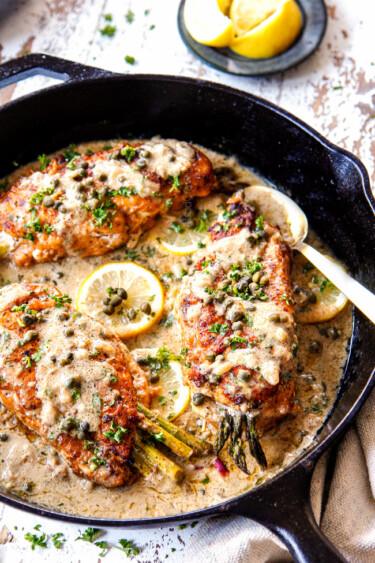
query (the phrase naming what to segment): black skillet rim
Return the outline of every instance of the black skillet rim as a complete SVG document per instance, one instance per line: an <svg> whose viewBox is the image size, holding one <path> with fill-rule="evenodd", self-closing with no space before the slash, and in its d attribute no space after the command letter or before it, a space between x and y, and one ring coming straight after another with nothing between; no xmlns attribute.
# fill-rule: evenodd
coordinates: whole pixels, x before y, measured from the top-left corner
<svg viewBox="0 0 375 563"><path fill-rule="evenodd" d="M24 510L42 517L79 524L92 525L101 525L105 527L127 527L132 528L165 526L225 514L230 514L230 507L240 503L245 498L251 498L252 492L261 493L270 484L276 482L292 472L294 468L316 460L330 444L340 436L349 425L364 403L375 383L375 369L373 369L357 398L351 408L337 424L336 428L328 434L326 438L317 444L313 444L296 460L272 478L260 485L222 503L196 511L171 516L130 520L95 518L90 518L61 513L32 504L9 492L6 496L0 491L0 500L6 504L18 509ZM83 79L56 85L30 94L10 102L0 109L0 113L6 112L8 107L22 104L23 100L48 94L56 89L78 87L83 83L93 85L99 81L118 80L126 81L130 80L145 81L183 82L217 90L224 90L228 93L242 98L264 107L290 122L313 138L331 152L342 155L357 167L362 181L362 187L364 195L370 208L375 216L375 200L371 190L368 175L364 165L356 156L330 142L319 133L295 116L266 100L245 92L224 85L202 80L185 77L178 77L166 75L132 75L124 76L109 72L92 79L88 77Z"/></svg>

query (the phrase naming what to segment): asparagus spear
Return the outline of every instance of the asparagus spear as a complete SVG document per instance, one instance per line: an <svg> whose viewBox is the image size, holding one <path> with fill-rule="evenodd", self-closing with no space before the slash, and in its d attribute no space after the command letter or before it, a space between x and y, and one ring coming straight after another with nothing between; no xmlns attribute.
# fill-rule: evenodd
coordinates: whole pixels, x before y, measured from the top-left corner
<svg viewBox="0 0 375 563"><path fill-rule="evenodd" d="M267 469L267 461L261 445L259 439L255 426L255 422L254 418L246 417L246 436L249 443L250 451L251 455L255 458L258 463L263 469Z"/></svg>
<svg viewBox="0 0 375 563"><path fill-rule="evenodd" d="M141 413L148 419L155 423L156 423L170 434L197 452L203 454L208 454L212 447L212 445L196 437L170 422L154 412L150 410L141 403L137 403L137 410Z"/></svg>
<svg viewBox="0 0 375 563"><path fill-rule="evenodd" d="M154 472L154 468L153 467L148 461L142 450L136 446L134 446L133 450L133 454L134 464L136 468L140 473L146 477L150 475Z"/></svg>
<svg viewBox="0 0 375 563"><path fill-rule="evenodd" d="M156 435L156 439L162 443L170 449L180 457L189 458L193 455L194 451L193 449L183 442L179 440L174 436L162 428L157 424L151 420L145 419L140 425L141 428L155 437Z"/></svg>
<svg viewBox="0 0 375 563"><path fill-rule="evenodd" d="M181 481L184 475L182 468L180 467L163 454L155 447L144 443L138 433L136 433L135 440L135 446L134 450L139 449L142 451L143 458L147 463L153 467L156 467L166 475L172 479L177 482Z"/></svg>
<svg viewBox="0 0 375 563"><path fill-rule="evenodd" d="M218 431L216 435L214 446L214 452L217 456L224 446L225 443L229 436L231 429L231 422L232 416L228 413L227 413L221 417L219 423L219 427Z"/></svg>
<svg viewBox="0 0 375 563"><path fill-rule="evenodd" d="M235 463L244 473L249 474L246 463L246 459L245 454L243 448L243 442L241 438L242 432L242 428L243 418L242 414L232 416L231 432L230 443L229 441L228 451L230 455Z"/></svg>

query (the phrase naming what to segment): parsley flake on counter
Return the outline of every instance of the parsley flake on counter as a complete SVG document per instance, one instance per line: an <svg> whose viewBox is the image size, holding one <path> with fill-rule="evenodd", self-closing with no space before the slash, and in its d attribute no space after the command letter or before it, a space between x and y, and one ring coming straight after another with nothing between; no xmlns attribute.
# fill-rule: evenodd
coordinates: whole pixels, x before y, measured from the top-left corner
<svg viewBox="0 0 375 563"><path fill-rule="evenodd" d="M46 533L44 533L39 536L35 534L32 534L29 532L25 534L24 538L31 543L31 549L35 551L35 547L38 546L43 548L47 548L47 544L46 542L48 538L47 537Z"/></svg>
<svg viewBox="0 0 375 563"><path fill-rule="evenodd" d="M135 58L133 56L127 55L125 57L125 61L127 64L134 65L135 63Z"/></svg>
<svg viewBox="0 0 375 563"><path fill-rule="evenodd" d="M80 535L82 536L78 536L75 540L76 541L80 540L90 542L88 543L93 543L95 536L97 536L101 531L100 529L89 527Z"/></svg>
<svg viewBox="0 0 375 563"><path fill-rule="evenodd" d="M127 556L127 557L134 556L138 555L140 553L140 549L131 541L125 539L121 539L120 538L119 543L121 547L117 546L114 546L115 548L120 550L124 552Z"/></svg>
<svg viewBox="0 0 375 563"><path fill-rule="evenodd" d="M116 26L115 26L108 24L103 28L99 29L100 32L102 36L107 36L111 38L114 36L117 30Z"/></svg>
<svg viewBox="0 0 375 563"><path fill-rule="evenodd" d="M94 545L98 547L102 550L99 554L99 557L104 557L107 553L109 550L109 548L106 541L99 541L94 543Z"/></svg>
<svg viewBox="0 0 375 563"><path fill-rule="evenodd" d="M126 19L128 23L132 23L134 20L134 13L129 9L125 16Z"/></svg>
<svg viewBox="0 0 375 563"><path fill-rule="evenodd" d="M56 533L52 535L52 542L55 548L60 550L66 540L63 533Z"/></svg>

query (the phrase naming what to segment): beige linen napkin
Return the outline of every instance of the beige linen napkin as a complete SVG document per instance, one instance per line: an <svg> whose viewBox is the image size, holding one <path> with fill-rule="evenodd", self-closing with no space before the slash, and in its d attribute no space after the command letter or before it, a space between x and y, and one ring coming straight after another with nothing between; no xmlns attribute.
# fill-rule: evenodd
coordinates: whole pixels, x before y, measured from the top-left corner
<svg viewBox="0 0 375 563"><path fill-rule="evenodd" d="M322 513L321 508L327 461L327 454L321 458L315 470L312 484L311 497L314 514L324 533L350 562L367 563L375 563L375 390L357 417L356 423L347 432L338 449L335 468L329 490L328 499ZM187 545L184 558L186 563L280 563L293 560L279 539L262 525L243 517L221 517L209 520L197 529Z"/></svg>

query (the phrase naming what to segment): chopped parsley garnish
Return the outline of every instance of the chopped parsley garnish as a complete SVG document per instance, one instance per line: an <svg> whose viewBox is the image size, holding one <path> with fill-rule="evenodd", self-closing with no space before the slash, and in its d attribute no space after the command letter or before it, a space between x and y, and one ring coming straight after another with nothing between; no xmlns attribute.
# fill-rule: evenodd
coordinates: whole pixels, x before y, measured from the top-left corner
<svg viewBox="0 0 375 563"><path fill-rule="evenodd" d="M307 273L312 270L316 268L314 266L311 262L307 261L304 266L302 272L303 274Z"/></svg>
<svg viewBox="0 0 375 563"><path fill-rule="evenodd" d="M40 169L42 171L46 169L50 162L50 159L47 159L46 154L43 154L38 156L38 160L39 160L41 164Z"/></svg>
<svg viewBox="0 0 375 563"><path fill-rule="evenodd" d="M320 281L320 292L322 292L327 288L332 289L336 289L334 285L326 278L324 278L324 279Z"/></svg>
<svg viewBox="0 0 375 563"><path fill-rule="evenodd" d="M118 194L125 197L129 197L132 195L136 195L137 193L136 188L122 187L118 190Z"/></svg>
<svg viewBox="0 0 375 563"><path fill-rule="evenodd" d="M106 541L99 541L94 543L94 545L98 547L102 550L99 554L99 557L104 557L108 551L109 549L107 544Z"/></svg>
<svg viewBox="0 0 375 563"><path fill-rule="evenodd" d="M124 552L127 556L127 557L134 556L138 555L140 553L140 549L138 547L137 548L133 542L125 539L121 539L120 538L119 543L121 547L117 546L114 546L115 548L120 550Z"/></svg>
<svg viewBox="0 0 375 563"><path fill-rule="evenodd" d="M43 533L43 534L39 536L35 534L32 534L29 532L24 536L27 541L31 542L31 550L35 550L36 545L43 548L47 548L47 542L46 544L47 538L46 533Z"/></svg>
<svg viewBox="0 0 375 563"><path fill-rule="evenodd" d="M157 441L162 442L164 442L165 438L163 432L161 431L158 433L154 433L150 432L151 436Z"/></svg>
<svg viewBox="0 0 375 563"><path fill-rule="evenodd" d="M232 337L230 345L231 345L232 350L236 350L238 345L238 344L242 344L249 345L249 341L239 336L236 336Z"/></svg>
<svg viewBox="0 0 375 563"><path fill-rule="evenodd" d="M103 28L99 29L100 32L102 36L104 36L113 37L115 34L117 30L116 26L115 26L108 24Z"/></svg>
<svg viewBox="0 0 375 563"><path fill-rule="evenodd" d="M51 187L46 188L39 190L30 198L29 203L38 205L42 203L43 200L45 195L50 195L54 192L55 188L51 186Z"/></svg>
<svg viewBox="0 0 375 563"><path fill-rule="evenodd" d="M171 225L171 227L169 227L169 230L171 230L177 233L181 233L185 232L185 228L179 223L177 221L173 221Z"/></svg>
<svg viewBox="0 0 375 563"><path fill-rule="evenodd" d="M103 435L111 440L120 444L123 440L124 437L127 432L127 429L117 425L112 419L110 430L107 431L103 433Z"/></svg>
<svg viewBox="0 0 375 563"><path fill-rule="evenodd" d="M135 58L133 56L127 55L125 57L125 61L127 64L134 65L135 63Z"/></svg>
<svg viewBox="0 0 375 563"><path fill-rule="evenodd" d="M92 213L95 219L94 224L96 226L103 226L106 222L107 224L109 220L115 213L115 211L110 211L109 212L108 207L113 207L116 205L112 204L108 204L107 202L107 204L103 204L98 208L93 210ZM108 226L111 226L110 222Z"/></svg>
<svg viewBox="0 0 375 563"><path fill-rule="evenodd" d="M229 328L227 324L222 324L218 322L217 322L213 324L212 324L208 330L210 332L217 334L223 334L229 330Z"/></svg>
<svg viewBox="0 0 375 563"><path fill-rule="evenodd" d="M258 230L264 230L263 220L263 216L259 216L255 221L256 227Z"/></svg>
<svg viewBox="0 0 375 563"><path fill-rule="evenodd" d="M81 399L81 394L79 390L76 388L74 388L71 392L71 394L73 401L77 401L80 397Z"/></svg>
<svg viewBox="0 0 375 563"><path fill-rule="evenodd" d="M165 202L166 207L169 208L172 206L173 202L174 201L170 198L168 198Z"/></svg>
<svg viewBox="0 0 375 563"><path fill-rule="evenodd" d="M166 405L167 401L167 399L163 396L158 396L158 400L161 405L164 406Z"/></svg>
<svg viewBox="0 0 375 563"><path fill-rule="evenodd" d="M168 179L172 182L172 186L169 191L171 192L176 191L178 191L180 188L181 187L180 176L169 176Z"/></svg>
<svg viewBox="0 0 375 563"><path fill-rule="evenodd" d="M9 184L9 183L8 179L4 179L1 183L0 181L0 191L5 191Z"/></svg>
<svg viewBox="0 0 375 563"><path fill-rule="evenodd" d="M31 368L31 361L30 357L26 356L23 359L23 363L24 363L27 369Z"/></svg>
<svg viewBox="0 0 375 563"><path fill-rule="evenodd" d="M99 457L96 454L91 460L90 470L92 471L96 470L99 466L107 464L106 463L104 459Z"/></svg>
<svg viewBox="0 0 375 563"><path fill-rule="evenodd" d="M237 211L235 210L231 212L227 210L223 213L223 217L228 220L232 218L237 215Z"/></svg>
<svg viewBox="0 0 375 563"><path fill-rule="evenodd" d="M129 162L134 158L136 151L134 148L128 145L126 147L122 148L120 152L121 156L124 156L127 162Z"/></svg>
<svg viewBox="0 0 375 563"><path fill-rule="evenodd" d="M34 241L35 239L34 235L31 233L26 233L26 234L22 236L24 237L22 238L27 239L31 241Z"/></svg>
<svg viewBox="0 0 375 563"><path fill-rule="evenodd" d="M75 151L75 146L71 144L63 153L64 159L68 162L79 156L81 155L79 153Z"/></svg>
<svg viewBox="0 0 375 563"><path fill-rule="evenodd" d="M55 307L58 308L63 308L63 305L67 303L69 304L72 303L72 298L67 294L60 295L58 296L49 294L49 297L55 301Z"/></svg>
<svg viewBox="0 0 375 563"><path fill-rule="evenodd" d="M208 224L210 221L210 216L212 215L212 211L208 210L203 210L199 218L199 222L198 226L194 229L195 231L200 232L207 230L208 226Z"/></svg>
<svg viewBox="0 0 375 563"><path fill-rule="evenodd" d="M148 366L152 371L157 372L162 369L166 370L169 366L169 361L174 360L179 361L181 358L171 352L164 346L161 346L158 350L155 356L148 355L145 359L140 360L140 364Z"/></svg>
<svg viewBox="0 0 375 563"><path fill-rule="evenodd" d="M210 479L208 475L206 475L206 477L200 482L205 485L209 483L210 481Z"/></svg>
<svg viewBox="0 0 375 563"><path fill-rule="evenodd" d="M54 535L53 533L52 540L53 544L56 549L60 549L66 540L63 533L55 533Z"/></svg>
<svg viewBox="0 0 375 563"><path fill-rule="evenodd" d="M98 412L102 411L101 410L102 400L96 391L92 396L92 402L94 409Z"/></svg>
<svg viewBox="0 0 375 563"><path fill-rule="evenodd" d="M183 268L181 269L181 273L180 277L182 278L186 276L187 274L188 276L188 272Z"/></svg>
<svg viewBox="0 0 375 563"><path fill-rule="evenodd" d="M134 20L134 13L129 9L125 16L126 19L128 23L132 23Z"/></svg>
<svg viewBox="0 0 375 563"><path fill-rule="evenodd" d="M74 540L76 541L80 540L90 542L88 543L93 543L93 542L95 538L101 530L96 528L89 527L78 537Z"/></svg>

